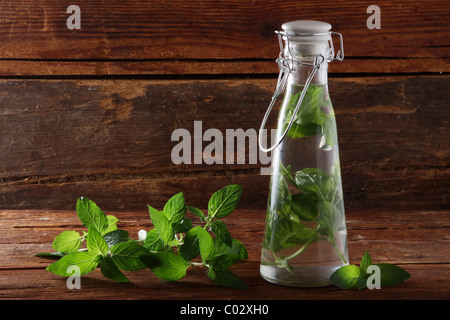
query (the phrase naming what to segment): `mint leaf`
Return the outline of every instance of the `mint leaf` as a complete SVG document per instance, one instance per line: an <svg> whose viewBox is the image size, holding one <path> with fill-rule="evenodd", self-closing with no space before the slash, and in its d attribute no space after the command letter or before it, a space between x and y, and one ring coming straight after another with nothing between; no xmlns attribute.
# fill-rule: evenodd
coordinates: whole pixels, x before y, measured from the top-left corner
<svg viewBox="0 0 450 320"><path fill-rule="evenodd" d="M116 225L119 221L115 216L111 215L107 215L106 217L108 222L108 226L104 232L103 231L103 235L107 233L111 232L115 230L117 230L117 225Z"/></svg>
<svg viewBox="0 0 450 320"><path fill-rule="evenodd" d="M188 232L184 238L184 242L180 249L180 255L187 261L189 261L196 257L199 253L201 256L203 261L206 261L211 258L214 252L214 242L210 234L205 230L201 227L197 226L188 231Z"/></svg>
<svg viewBox="0 0 450 320"><path fill-rule="evenodd" d="M151 220L156 230L156 231L161 239L166 245L171 243L174 237L174 232L170 222L164 213L157 210L148 205Z"/></svg>
<svg viewBox="0 0 450 320"><path fill-rule="evenodd" d="M210 227L212 232L223 242L227 245L231 247L232 245L232 238L226 226L226 224L219 220L216 220L211 223Z"/></svg>
<svg viewBox="0 0 450 320"><path fill-rule="evenodd" d="M118 229L118 219L114 216L105 214L93 201L82 197L77 200L76 208L78 217L88 230L81 235L75 231L65 231L58 235L51 244L57 252L51 253L39 253L35 256L60 259L47 267L48 271L65 276L74 275L70 267L77 266L83 275L89 273L98 266L105 277L114 281L125 282L130 281L121 271L136 271L146 267L150 268L157 276L166 281L175 281L184 277L189 266L202 266L209 269L208 276L218 283L229 287L247 288L246 284L238 277L228 270L235 261L248 258L247 251L242 243L232 238L224 222L219 219L227 216L233 211L241 197L242 189L240 185L229 185L214 193L208 204L208 216L195 207L186 206L183 193L179 193L170 198L162 212L148 205L149 214L154 227L148 232L144 230L139 231L139 241L131 240L128 231ZM203 227L199 226L193 227L193 220L185 217L187 209L206 223ZM87 249L80 250L81 244L86 239ZM191 261L200 255L203 262Z"/></svg>
<svg viewBox="0 0 450 320"><path fill-rule="evenodd" d="M189 218L184 217L182 221L172 224L172 228L175 234L176 233L183 233L187 232L191 229L193 224L191 219Z"/></svg>
<svg viewBox="0 0 450 320"><path fill-rule="evenodd" d="M292 118L295 117L293 125L288 133L288 137L294 138L298 138L320 134L322 130L322 125L326 116L322 110L322 106L324 99L324 95L325 91L323 87L310 84L306 91L300 108L298 114L294 114L295 109L299 101L301 94L304 89L293 95L287 103L284 122L283 125L283 130L285 130Z"/></svg>
<svg viewBox="0 0 450 320"><path fill-rule="evenodd" d="M362 258L360 265L361 270L363 273L367 273L367 267L370 267L368 266L372 265L372 261L370 256L368 252L366 250Z"/></svg>
<svg viewBox="0 0 450 320"><path fill-rule="evenodd" d="M83 251L79 251L67 255L47 267L46 270L55 273L55 274L68 277L72 275L72 272L68 272L71 266L76 266L80 268L80 275L84 275L89 273L97 267L100 257L94 254L87 252Z"/></svg>
<svg viewBox="0 0 450 320"><path fill-rule="evenodd" d="M400 283L410 278L411 276L409 273L402 268L397 266L393 264L385 263L380 263L375 265L380 268L381 280L381 288L395 285Z"/></svg>
<svg viewBox="0 0 450 320"><path fill-rule="evenodd" d="M100 264L100 269L103 275L107 278L115 281L122 282L129 282L129 280L119 269L110 257L103 257Z"/></svg>
<svg viewBox="0 0 450 320"><path fill-rule="evenodd" d="M410 278L412 276L403 269L393 264L385 263L373 264L370 256L366 250L359 267L355 265L347 265L338 269L331 275L330 279L333 284L344 289L356 289L361 290L367 288L367 282L371 276L379 276L380 284L380 288L396 285ZM373 273L368 269L374 269ZM374 272L380 272L377 274Z"/></svg>
<svg viewBox="0 0 450 320"><path fill-rule="evenodd" d="M317 198L309 194L303 193L299 193L291 196L291 200L289 203L291 207L293 213L297 215L300 220L305 221L311 221L315 219L317 215L318 211L318 203Z"/></svg>
<svg viewBox="0 0 450 320"><path fill-rule="evenodd" d="M117 244L122 242L126 242L130 240L129 235L129 234L126 230L116 229L116 230L106 233L103 237L108 246L111 247Z"/></svg>
<svg viewBox="0 0 450 320"><path fill-rule="evenodd" d="M273 250L277 251L284 249L298 246L302 245L311 240L317 238L317 231L318 230L306 227L298 221L295 221L289 214L289 212L283 211L287 209L285 209L279 212L275 213L272 218L273 222L272 225L272 229L270 233L270 239L267 239L268 244Z"/></svg>
<svg viewBox="0 0 450 320"><path fill-rule="evenodd" d="M158 234L156 230L157 229L152 229L147 233L146 238L143 243L143 246L150 251L163 251L165 246Z"/></svg>
<svg viewBox="0 0 450 320"><path fill-rule="evenodd" d="M210 199L208 205L208 216L210 219L217 218L223 218L227 216L234 210L238 203L240 199L242 192L242 187L239 185L229 185L214 193Z"/></svg>
<svg viewBox="0 0 450 320"><path fill-rule="evenodd" d="M203 261L206 261L211 258L214 252L214 244L213 240L211 236L207 231L200 227L195 227L194 229L196 230L199 241L200 254L202 258Z"/></svg>
<svg viewBox="0 0 450 320"><path fill-rule="evenodd" d="M236 289L248 289L248 287L246 283L240 278L229 270L215 270L210 268L207 272L207 276L212 280L218 284L225 287L230 287Z"/></svg>
<svg viewBox="0 0 450 320"><path fill-rule="evenodd" d="M287 135L288 137L293 138L299 138L311 136L321 133L322 128L321 126L317 124L312 122L299 124L294 122L289 131ZM286 127L290 123L286 121L285 125Z"/></svg>
<svg viewBox="0 0 450 320"><path fill-rule="evenodd" d="M181 222L183 219L186 213L186 208L185 199L183 193L178 193L170 198L166 204L163 209L163 211L168 219L172 224Z"/></svg>
<svg viewBox="0 0 450 320"><path fill-rule="evenodd" d="M199 239L197 235L197 228L193 228L187 232L183 240L184 241L183 245L180 246L179 251L180 256L187 261L190 261L196 257L200 254Z"/></svg>
<svg viewBox="0 0 450 320"><path fill-rule="evenodd" d="M203 212L199 209L194 207L188 206L187 207L187 208L191 213L200 218L201 218L202 222L205 218L205 216Z"/></svg>
<svg viewBox="0 0 450 320"><path fill-rule="evenodd" d="M339 225L343 223L343 218L339 209L332 203L328 201L322 201L318 203L319 215L320 232L332 238L334 238L335 231L338 229Z"/></svg>
<svg viewBox="0 0 450 320"><path fill-rule="evenodd" d="M186 271L189 265L183 258L171 252L161 252L149 255L141 256L141 261L156 275L160 278L166 281L176 281L181 279L186 275Z"/></svg>
<svg viewBox="0 0 450 320"><path fill-rule="evenodd" d="M38 253L34 254L34 256L41 257L45 258L58 260L68 254L60 252L53 252L51 253Z"/></svg>
<svg viewBox="0 0 450 320"><path fill-rule="evenodd" d="M96 228L92 227L90 227L88 231L87 242L86 244L88 249L88 252L97 255L105 256L108 252L109 248L108 245Z"/></svg>
<svg viewBox="0 0 450 320"><path fill-rule="evenodd" d="M336 184L333 176L322 170L317 168L306 168L302 170L295 173L295 177L297 188L302 191L308 193L319 196L323 200L330 201L331 195L335 192L336 188Z"/></svg>
<svg viewBox="0 0 450 320"><path fill-rule="evenodd" d="M214 250L213 257L209 259L208 263L216 270L225 270L231 267L232 264L239 260L247 259L248 257L245 247L242 243L233 238L231 247L227 245L217 238L214 238Z"/></svg>
<svg viewBox="0 0 450 320"><path fill-rule="evenodd" d="M74 231L64 231L58 235L54 240L52 244L52 246L55 250L60 252L67 253L76 252L81 246L82 242L82 238L78 232Z"/></svg>
<svg viewBox="0 0 450 320"><path fill-rule="evenodd" d="M335 118L334 113L330 114L327 114L324 118L325 120L323 124L322 129L323 140L320 146L319 147L325 150L331 150L335 143L336 143L337 137L337 130Z"/></svg>
<svg viewBox="0 0 450 320"><path fill-rule="evenodd" d="M336 270L330 277L330 281L335 285L343 289L349 289L356 288L358 280L361 272L359 267L354 265L346 265Z"/></svg>
<svg viewBox="0 0 450 320"><path fill-rule="evenodd" d="M148 250L134 241L129 241L116 244L111 249L111 257L113 261L121 270L128 271L136 271L145 268L140 259L141 256L149 254Z"/></svg>
<svg viewBox="0 0 450 320"><path fill-rule="evenodd" d="M76 210L79 218L84 225L84 226L88 228L92 227L96 228L99 233L103 235L109 225L108 220L106 216L102 210L92 201L87 198L82 197L78 199L76 206Z"/></svg>

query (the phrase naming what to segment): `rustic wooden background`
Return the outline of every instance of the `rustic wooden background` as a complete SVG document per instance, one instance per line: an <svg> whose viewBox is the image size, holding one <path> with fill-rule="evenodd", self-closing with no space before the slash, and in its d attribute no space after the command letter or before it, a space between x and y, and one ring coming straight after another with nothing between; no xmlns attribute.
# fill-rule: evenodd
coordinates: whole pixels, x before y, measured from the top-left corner
<svg viewBox="0 0 450 320"><path fill-rule="evenodd" d="M193 121L203 121L203 129L216 128L220 130L258 128L276 84L278 44L274 31L284 22L301 19L313 19L331 22L333 30L343 34L346 56L344 62L333 62L329 69L329 86L337 117L346 209L396 209L449 209L449 193L450 9L448 0L418 1L320 1L216 1L160 1L112 0L104 1L10 0L0 3L0 209L73 209L78 196L88 196L106 210L145 210L147 203L160 207L173 194L183 191L189 204L204 208L212 192L230 183L242 183L244 192L239 208L265 209L269 177L260 175L260 165L173 165L169 154L176 143L171 141L171 133L177 128L185 128L193 133ZM71 3L81 7L81 30L69 30L66 26L67 8ZM366 7L376 3L381 9L381 29L368 30Z"/></svg>

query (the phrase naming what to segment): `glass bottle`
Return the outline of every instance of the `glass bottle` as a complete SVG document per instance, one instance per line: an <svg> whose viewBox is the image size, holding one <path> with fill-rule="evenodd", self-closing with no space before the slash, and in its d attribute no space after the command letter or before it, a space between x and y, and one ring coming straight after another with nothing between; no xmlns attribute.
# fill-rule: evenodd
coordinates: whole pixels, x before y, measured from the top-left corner
<svg viewBox="0 0 450 320"><path fill-rule="evenodd" d="M343 59L342 35L330 31L331 25L325 22L302 20L282 24L283 31L278 32L281 50L278 62L280 69L277 88L262 124L260 132L260 146L263 151L272 151L272 173L268 201L265 231L262 246L260 273L263 278L270 282L289 286L310 287L330 285L329 278L334 271L348 263L347 238L340 168L338 143L335 117L327 86L327 68L330 61ZM261 134L268 116L276 100L285 90L285 94L278 119L276 144L270 148L263 148L261 141ZM341 48L335 56L331 34L339 35Z"/></svg>

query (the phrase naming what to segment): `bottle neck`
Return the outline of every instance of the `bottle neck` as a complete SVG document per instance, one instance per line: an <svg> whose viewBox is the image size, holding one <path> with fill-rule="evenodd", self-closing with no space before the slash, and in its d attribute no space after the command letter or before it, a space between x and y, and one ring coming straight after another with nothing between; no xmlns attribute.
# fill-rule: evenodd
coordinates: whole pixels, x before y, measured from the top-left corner
<svg viewBox="0 0 450 320"><path fill-rule="evenodd" d="M311 74L313 72L314 66L310 66L301 64L296 64L293 71L289 74L288 83L290 85L304 85ZM327 73L328 64L325 60L312 78L310 83L316 85L327 85L328 81L328 71Z"/></svg>
<svg viewBox="0 0 450 320"><path fill-rule="evenodd" d="M322 42L290 42L289 46L285 46L286 50L285 55L290 57L293 61L292 71L287 82L290 84L304 85L306 81L313 71L316 58L322 56L320 67L316 72L311 81L311 84L320 85L327 85L328 67L328 59L330 56L330 49L329 44L326 40Z"/></svg>

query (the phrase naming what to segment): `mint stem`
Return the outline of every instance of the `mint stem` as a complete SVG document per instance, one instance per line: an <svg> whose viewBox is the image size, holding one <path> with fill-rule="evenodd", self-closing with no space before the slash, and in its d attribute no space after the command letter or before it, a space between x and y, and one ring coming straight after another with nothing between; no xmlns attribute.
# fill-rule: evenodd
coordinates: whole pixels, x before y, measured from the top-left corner
<svg viewBox="0 0 450 320"><path fill-rule="evenodd" d="M286 258L288 261L294 258L306 250L307 247L314 241L315 241L315 235L317 235L317 229L316 231L304 245L297 251L291 255Z"/></svg>

